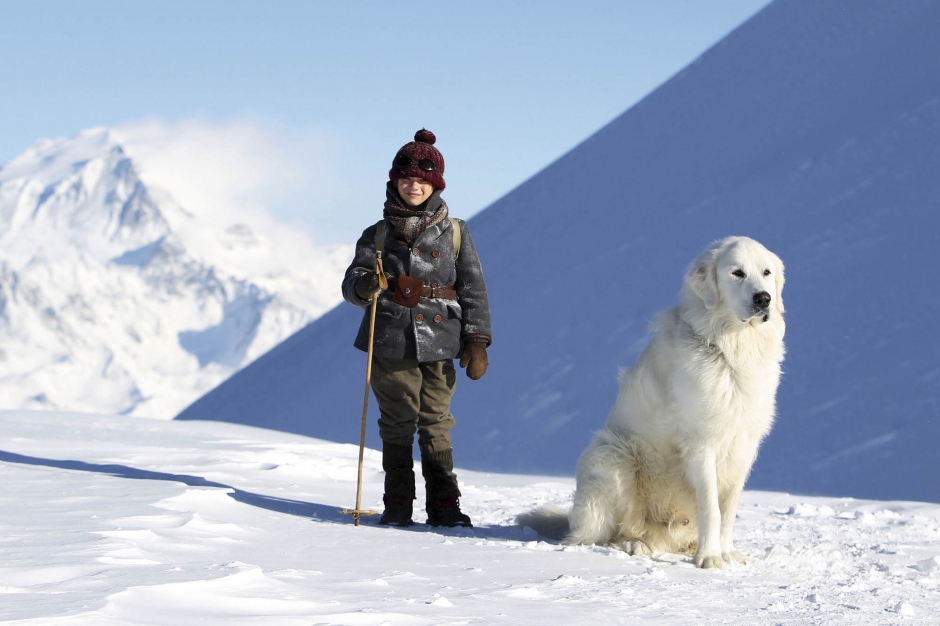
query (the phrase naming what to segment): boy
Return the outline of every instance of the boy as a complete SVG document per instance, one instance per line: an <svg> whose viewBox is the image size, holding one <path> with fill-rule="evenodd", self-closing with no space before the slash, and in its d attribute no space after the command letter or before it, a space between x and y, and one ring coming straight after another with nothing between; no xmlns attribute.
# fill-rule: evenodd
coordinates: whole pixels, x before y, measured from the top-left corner
<svg viewBox="0 0 940 626"><path fill-rule="evenodd" d="M455 357L473 381L483 376L488 364L486 349L491 342L489 306L481 266L466 223L448 216L448 208L440 193L445 189L443 156L434 146L435 134L422 128L395 156L387 185L383 220L365 230L357 243L355 256L343 280L343 296L349 303L366 308L377 298L371 385L380 409L379 430L383 445L383 467L385 474L384 509L380 525L411 526L415 488L412 453L414 433L417 429L426 494L427 523L433 526L472 526L470 518L459 509L460 493L453 467L450 431L455 421L449 409L456 382ZM375 270L377 245L383 249L383 265L389 279L389 290L380 290ZM367 352L370 314L366 310L354 346Z"/></svg>

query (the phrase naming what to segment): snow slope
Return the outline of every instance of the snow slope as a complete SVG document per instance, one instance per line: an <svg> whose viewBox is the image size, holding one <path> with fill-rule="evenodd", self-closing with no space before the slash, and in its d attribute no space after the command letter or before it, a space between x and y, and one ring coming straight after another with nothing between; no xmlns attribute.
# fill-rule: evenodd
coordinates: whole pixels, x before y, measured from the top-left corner
<svg viewBox="0 0 940 626"><path fill-rule="evenodd" d="M41 142L0 168L0 406L7 408L44 408L121 413L169 418L238 369L334 305L339 298L335 284L341 274L350 247L316 248L308 238L283 226L280 231L261 224L209 220L180 206L164 192L147 184L111 130L101 128L85 131L72 138Z"/></svg>
<svg viewBox="0 0 940 626"><path fill-rule="evenodd" d="M489 287L494 329L490 371L478 384L461 377L454 403L456 461L471 468L571 475L578 456L604 420L615 395L618 367L631 365L647 342L646 326L656 311L674 304L685 266L711 241L729 235L751 235L779 254L787 265L788 352L776 426L763 447L749 485L753 488L820 494L940 501L940 482L933 478L940 466L940 327L933 320L940 301L935 274L940 262L940 149L940 4L928 0L859 2L825 1L774 2L630 110L470 221ZM350 347L361 313L343 304L305 328L179 415L258 425L340 441L357 440L365 357Z"/></svg>
<svg viewBox="0 0 940 626"><path fill-rule="evenodd" d="M52 412L0 411L0 622L27 625L285 625L628 624L849 624L930 623L940 608L940 505L797 497L779 493L746 492L737 526L737 545L753 562L722 571L694 569L687 557L667 554L634 558L606 546L563 547L513 525L514 516L541 502L569 503L573 482L569 479L458 471L464 487L463 505L477 524L473 529L436 530L420 524L405 530L379 527L371 517L357 528L336 510L355 504L357 448L352 446L236 425ZM364 506L381 507L381 455L370 449L365 455Z"/></svg>

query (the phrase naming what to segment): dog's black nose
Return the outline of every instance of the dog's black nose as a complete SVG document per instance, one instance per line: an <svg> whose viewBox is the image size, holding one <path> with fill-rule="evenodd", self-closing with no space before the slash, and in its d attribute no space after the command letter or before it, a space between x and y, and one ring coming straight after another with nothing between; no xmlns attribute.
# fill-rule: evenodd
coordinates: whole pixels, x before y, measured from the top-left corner
<svg viewBox="0 0 940 626"><path fill-rule="evenodd" d="M753 297L753 301L755 305L763 309L768 307L771 301L771 297L769 293L765 291L757 292Z"/></svg>

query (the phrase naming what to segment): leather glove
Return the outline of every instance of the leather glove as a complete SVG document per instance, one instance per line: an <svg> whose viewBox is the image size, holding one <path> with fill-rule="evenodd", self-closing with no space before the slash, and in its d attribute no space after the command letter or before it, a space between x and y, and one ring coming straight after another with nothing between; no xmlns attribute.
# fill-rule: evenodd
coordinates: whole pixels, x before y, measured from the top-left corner
<svg viewBox="0 0 940 626"><path fill-rule="evenodd" d="M488 359L486 351L486 342L468 341L464 345L464 350L460 362L460 367L465 367L468 377L473 380L478 380L485 374L488 363Z"/></svg>
<svg viewBox="0 0 940 626"><path fill-rule="evenodd" d="M378 274L373 272L362 276L356 283L354 289L356 294L361 300L368 301L372 299L375 294L379 291L379 287Z"/></svg>

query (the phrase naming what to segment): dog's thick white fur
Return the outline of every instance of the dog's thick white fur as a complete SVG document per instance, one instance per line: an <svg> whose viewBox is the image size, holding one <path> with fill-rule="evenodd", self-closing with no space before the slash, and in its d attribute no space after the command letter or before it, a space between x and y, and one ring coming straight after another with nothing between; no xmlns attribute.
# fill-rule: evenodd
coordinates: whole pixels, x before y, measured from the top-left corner
<svg viewBox="0 0 940 626"><path fill-rule="evenodd" d="M702 568L723 567L729 562L746 563L746 558L734 549L733 526L742 491L763 437L769 432L775 414L775 400L784 354L783 284L784 270L781 260L754 239L731 236L711 245L687 268L678 306L661 312L652 324L654 337L633 368L623 373L621 388L607 422L578 461L573 508L565 519L562 509L543 508L520 516L517 521L549 536L567 527L566 543L618 545L632 554L664 552L694 554L694 563Z"/></svg>

